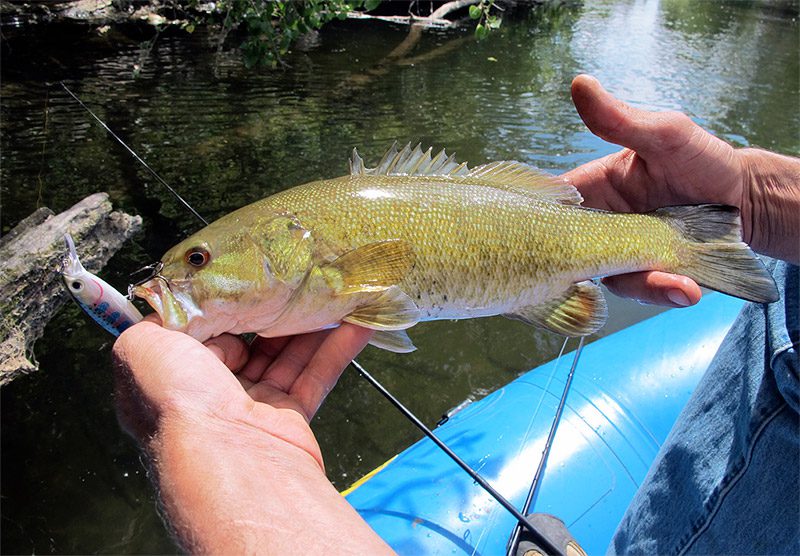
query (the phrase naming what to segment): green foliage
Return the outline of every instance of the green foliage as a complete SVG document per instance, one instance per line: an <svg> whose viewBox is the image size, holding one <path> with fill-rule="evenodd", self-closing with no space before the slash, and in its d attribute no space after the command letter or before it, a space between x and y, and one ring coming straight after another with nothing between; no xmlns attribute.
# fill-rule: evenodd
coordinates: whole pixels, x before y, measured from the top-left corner
<svg viewBox="0 0 800 556"><path fill-rule="evenodd" d="M478 21L474 31L476 39L481 40L488 35L490 30L499 28L501 24L501 18L490 13L493 7L499 9L495 4L495 0L481 0L480 2L469 6L469 17Z"/></svg>
<svg viewBox="0 0 800 556"><path fill-rule="evenodd" d="M232 30L240 30L242 38L239 45L246 67L264 66L277 67L289 51L294 41L302 35L320 28L333 19L346 19L348 11L361 9L368 12L377 8L383 0L218 0L204 22L202 16L190 17L183 27L190 34L202 23L223 20L219 37L220 47ZM478 40L485 38L491 30L499 28L501 24L500 17L490 12L500 9L493 0L482 0L469 6L469 16L477 21L474 33ZM202 5L207 11L209 4L204 0L190 0L191 6L198 8Z"/></svg>
<svg viewBox="0 0 800 556"><path fill-rule="evenodd" d="M320 28L333 19L345 19L348 12L362 7L368 11L377 7L381 0L283 0L279 1L257 0L218 0L214 5L212 17L223 17L222 30L220 34L220 41L224 40L230 31L237 28L244 31L244 38L240 46L245 64L249 67L264 65L275 67L282 62L282 58L288 53L292 43L301 35ZM190 32L194 29L196 22L190 22L185 29ZM192 0L196 7L201 0Z"/></svg>

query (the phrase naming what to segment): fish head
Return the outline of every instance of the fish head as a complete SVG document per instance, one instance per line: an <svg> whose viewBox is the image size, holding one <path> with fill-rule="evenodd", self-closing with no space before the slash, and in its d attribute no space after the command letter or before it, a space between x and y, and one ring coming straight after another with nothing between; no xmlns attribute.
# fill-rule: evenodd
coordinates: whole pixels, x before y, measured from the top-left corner
<svg viewBox="0 0 800 556"><path fill-rule="evenodd" d="M275 276L274 266L265 247L269 241L256 241L252 227L246 226L227 227L218 225L219 220L171 248L162 258L154 275L145 282L131 288L132 294L144 299L159 315L165 328L184 332L201 341L225 332L239 333L260 331L253 321L262 323L272 315L277 318L291 299L293 288Z"/></svg>

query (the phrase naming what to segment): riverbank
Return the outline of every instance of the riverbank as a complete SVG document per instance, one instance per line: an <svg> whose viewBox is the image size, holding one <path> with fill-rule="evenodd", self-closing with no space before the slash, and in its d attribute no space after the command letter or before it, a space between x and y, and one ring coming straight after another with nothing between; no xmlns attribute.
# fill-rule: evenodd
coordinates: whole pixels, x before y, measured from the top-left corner
<svg viewBox="0 0 800 556"><path fill-rule="evenodd" d="M254 63L271 62L273 66L297 43L304 44L309 42L308 38L330 21L347 19L384 21L388 23L421 27L448 28L468 25L474 28L479 39L500 26L502 19L542 5L558 5L577 2L570 0L443 0L425 2L408 1L330 0L319 2L273 2L260 6L236 0L225 2L195 2L172 0L77 0L42 2L30 2L19 0L0 0L0 25L3 31L4 50L23 37L56 29L56 34L78 32L84 40L104 39L110 45L127 41L154 42L160 35L174 33L191 34L198 30L210 36L209 46L219 51L232 46L241 46L247 59Z"/></svg>

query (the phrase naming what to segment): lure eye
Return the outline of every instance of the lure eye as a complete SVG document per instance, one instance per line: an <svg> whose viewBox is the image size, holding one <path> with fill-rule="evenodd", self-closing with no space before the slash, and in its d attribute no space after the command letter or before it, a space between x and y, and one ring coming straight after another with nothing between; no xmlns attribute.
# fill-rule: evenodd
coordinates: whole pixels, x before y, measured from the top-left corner
<svg viewBox="0 0 800 556"><path fill-rule="evenodd" d="M188 251L185 256L185 259L187 263L197 268L201 268L207 264L209 260L210 256L207 250L203 248L197 247L198 248L193 248Z"/></svg>
<svg viewBox="0 0 800 556"><path fill-rule="evenodd" d="M80 281L74 281L70 284L70 288L75 291L79 291L83 289L83 285Z"/></svg>

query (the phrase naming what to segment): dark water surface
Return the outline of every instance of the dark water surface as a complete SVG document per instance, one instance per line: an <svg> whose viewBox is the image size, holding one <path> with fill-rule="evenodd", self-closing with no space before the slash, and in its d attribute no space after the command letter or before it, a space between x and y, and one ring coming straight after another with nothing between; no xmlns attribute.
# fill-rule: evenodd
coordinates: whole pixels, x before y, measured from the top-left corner
<svg viewBox="0 0 800 556"><path fill-rule="evenodd" d="M289 56L286 72L246 70L232 52L212 55L207 36L161 37L148 55L135 41L119 50L102 37L52 37L45 30L29 41L7 43L2 57L2 232L41 205L60 212L93 191L109 191L115 207L144 216L145 228L101 274L122 289L130 271L156 259L169 247L199 225L56 84L62 79L202 214L210 220L285 187L346 172L348 152L356 145L370 164L395 140L443 146L476 165L492 159L517 159L559 172L618 149L590 135L572 108L568 85L576 73L592 72L614 93L642 108L683 110L712 132L738 145L756 145L791 154L800 152L800 100L796 3L786 10L765 2L605 1L539 11L519 21L508 21L484 42L474 42L469 31L427 32L401 61L385 58L407 36L407 29L383 24L343 23L332 26ZM113 408L109 337L71 305L57 316L35 348L42 371L2 389L2 552L7 553L151 553L176 551L156 512L154 497L134 444L119 430ZM479 398L558 353L560 338L501 318L422 324L410 333L420 350L402 357L367 348L361 362L431 426L443 412L467 398ZM416 440L417 432L349 369L314 422L332 480L342 488ZM603 335L653 313L631 302L611 301L611 318Z"/></svg>

